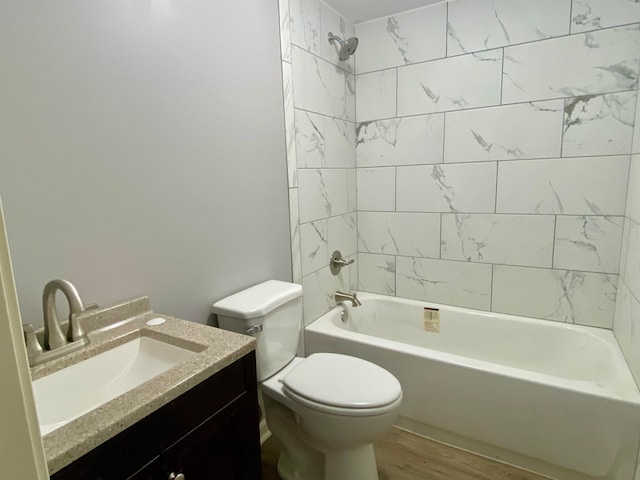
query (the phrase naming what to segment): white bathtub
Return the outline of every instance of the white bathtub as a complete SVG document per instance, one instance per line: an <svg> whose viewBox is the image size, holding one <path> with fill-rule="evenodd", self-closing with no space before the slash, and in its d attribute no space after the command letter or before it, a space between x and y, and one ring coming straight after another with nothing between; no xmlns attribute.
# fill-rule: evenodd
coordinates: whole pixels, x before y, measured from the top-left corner
<svg viewBox="0 0 640 480"><path fill-rule="evenodd" d="M338 306L305 328L305 353L324 352L346 353L375 362L393 373L402 383L404 399L397 424L412 431L559 479L586 479L629 480L633 478L640 439L640 395L611 331L439 305L361 292L362 307ZM424 307L440 308L440 333L425 332Z"/></svg>

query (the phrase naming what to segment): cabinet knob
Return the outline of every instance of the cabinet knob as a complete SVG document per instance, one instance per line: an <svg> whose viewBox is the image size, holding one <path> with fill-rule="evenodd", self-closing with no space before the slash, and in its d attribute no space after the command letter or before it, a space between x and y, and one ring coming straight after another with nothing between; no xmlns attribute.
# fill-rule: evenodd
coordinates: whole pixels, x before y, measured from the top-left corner
<svg viewBox="0 0 640 480"><path fill-rule="evenodd" d="M169 474L168 480L186 480L186 477L183 475L185 474L180 473L176 475L176 474L172 472L172 473Z"/></svg>

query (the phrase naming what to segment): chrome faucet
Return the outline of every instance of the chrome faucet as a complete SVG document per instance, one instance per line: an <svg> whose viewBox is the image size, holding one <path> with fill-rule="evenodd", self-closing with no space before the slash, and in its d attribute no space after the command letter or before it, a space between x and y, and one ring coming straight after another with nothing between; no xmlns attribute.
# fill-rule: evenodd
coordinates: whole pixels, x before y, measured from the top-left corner
<svg viewBox="0 0 640 480"><path fill-rule="evenodd" d="M56 279L47 283L43 292L44 327L43 344L41 347L32 325L23 325L23 329L30 365L33 366L58 357L76 350L86 345L89 341L79 322L78 317L81 313L89 309L97 308L97 305L84 305L77 290L73 284L66 280ZM65 296L69 305L69 315L66 335L63 334L60 322L57 316L55 298L57 291L61 291Z"/></svg>
<svg viewBox="0 0 640 480"><path fill-rule="evenodd" d="M355 307L361 306L361 302L358 299L355 291L352 295L339 291L337 291L334 296L335 302L351 301L352 306Z"/></svg>

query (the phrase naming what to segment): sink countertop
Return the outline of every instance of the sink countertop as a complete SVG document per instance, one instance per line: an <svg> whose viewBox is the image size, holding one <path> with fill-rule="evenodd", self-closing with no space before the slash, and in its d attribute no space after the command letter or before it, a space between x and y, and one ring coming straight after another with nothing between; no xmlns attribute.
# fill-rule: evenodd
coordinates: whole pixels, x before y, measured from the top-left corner
<svg viewBox="0 0 640 480"><path fill-rule="evenodd" d="M79 350L31 369L32 380L35 380L138 337L146 336L198 352L189 359L135 388L42 437L50 476L58 471L214 374L255 349L256 342L253 338L201 324L161 315L151 311L148 298L144 297L103 309L82 314L80 321L90 341L89 345ZM163 324L155 326L146 325L147 320L159 317L167 320Z"/></svg>

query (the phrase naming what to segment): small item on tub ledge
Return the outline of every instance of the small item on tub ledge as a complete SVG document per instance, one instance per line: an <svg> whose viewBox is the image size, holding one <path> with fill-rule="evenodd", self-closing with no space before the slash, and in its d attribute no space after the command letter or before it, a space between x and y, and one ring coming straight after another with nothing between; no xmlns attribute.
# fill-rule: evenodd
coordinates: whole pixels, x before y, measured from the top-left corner
<svg viewBox="0 0 640 480"><path fill-rule="evenodd" d="M424 330L428 332L440 333L440 313L439 309L434 308L424 307Z"/></svg>
<svg viewBox="0 0 640 480"><path fill-rule="evenodd" d="M156 317L146 322L146 325L151 326L155 326L163 324L166 320L165 319L160 317Z"/></svg>

